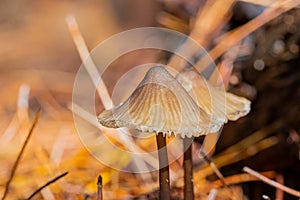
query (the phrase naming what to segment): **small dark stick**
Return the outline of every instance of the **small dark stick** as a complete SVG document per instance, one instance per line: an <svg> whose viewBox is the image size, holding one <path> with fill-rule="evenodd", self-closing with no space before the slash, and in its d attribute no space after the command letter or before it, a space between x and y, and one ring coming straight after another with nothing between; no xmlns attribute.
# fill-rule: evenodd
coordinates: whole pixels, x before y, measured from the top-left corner
<svg viewBox="0 0 300 200"><path fill-rule="evenodd" d="M170 189L169 170L168 157L166 145L166 139L164 135L163 137L163 133L158 133L156 136L157 148L158 148L159 168L159 184L160 188L159 193L159 199L162 200L170 200Z"/></svg>
<svg viewBox="0 0 300 200"><path fill-rule="evenodd" d="M98 177L97 186L97 190L98 188L97 193L97 200L103 200L102 184L102 177L100 174Z"/></svg>
<svg viewBox="0 0 300 200"><path fill-rule="evenodd" d="M45 184L32 193L27 199L28 200L32 199L33 197L43 189L51 184L55 182L61 178L68 174L68 172L64 172L64 173L60 175L49 181Z"/></svg>
<svg viewBox="0 0 300 200"><path fill-rule="evenodd" d="M193 138L185 138L183 139L184 151L184 159L183 163L184 173L184 200L193 200L194 198L194 193L193 176L193 172L192 153L192 144Z"/></svg>
<svg viewBox="0 0 300 200"><path fill-rule="evenodd" d="M24 151L30 139L32 134L35 127L38 122L40 115L41 110L39 107L39 109L36 113L34 120L29 131L24 143L22 147L14 164L12 168L12 170L8 180L6 184L5 189L3 194L2 199L3 200L5 199L7 195L9 190L10 184L13 178L17 168L22 156L23 156Z"/></svg>

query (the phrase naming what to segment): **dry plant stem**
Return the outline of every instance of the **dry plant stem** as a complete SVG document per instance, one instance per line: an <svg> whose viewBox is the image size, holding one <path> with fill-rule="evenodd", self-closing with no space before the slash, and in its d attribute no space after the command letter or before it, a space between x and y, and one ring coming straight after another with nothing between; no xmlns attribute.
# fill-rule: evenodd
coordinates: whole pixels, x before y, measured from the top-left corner
<svg viewBox="0 0 300 200"><path fill-rule="evenodd" d="M282 190L283 191L288 193L297 197L300 197L300 192L298 191L285 186L275 181L271 180L268 178L262 175L256 171L253 170L247 167L244 167L243 170L244 171L258 178L262 181L272 186Z"/></svg>
<svg viewBox="0 0 300 200"><path fill-rule="evenodd" d="M164 135L163 137L163 133L158 133L156 136L157 146L158 150L159 166L159 189L160 187L159 194L159 199L162 200L170 200L170 189L169 170L168 157L166 143L166 139Z"/></svg>
<svg viewBox="0 0 300 200"><path fill-rule="evenodd" d="M60 175L49 181L45 184L32 193L27 199L28 200L32 199L33 197L43 189L51 184L55 182L61 178L67 175L68 173L69 172L64 172L64 173Z"/></svg>
<svg viewBox="0 0 300 200"><path fill-rule="evenodd" d="M102 184L103 186L102 181L102 176L100 175L98 176L97 187L97 200L103 200L103 197Z"/></svg>
<svg viewBox="0 0 300 200"><path fill-rule="evenodd" d="M9 190L9 187L12 180L16 171L18 165L20 161L26 147L32 134L35 127L39 119L40 115L40 109L39 109L36 114L34 120L30 129L23 145L19 154L14 164L9 178L6 184L5 189L3 194L2 199L3 200L5 199Z"/></svg>
<svg viewBox="0 0 300 200"><path fill-rule="evenodd" d="M192 144L193 138L184 138L183 141L185 153L184 151L184 159L183 163L184 173L184 199L187 200L193 200L194 198L194 193L193 176L193 172L192 153Z"/></svg>

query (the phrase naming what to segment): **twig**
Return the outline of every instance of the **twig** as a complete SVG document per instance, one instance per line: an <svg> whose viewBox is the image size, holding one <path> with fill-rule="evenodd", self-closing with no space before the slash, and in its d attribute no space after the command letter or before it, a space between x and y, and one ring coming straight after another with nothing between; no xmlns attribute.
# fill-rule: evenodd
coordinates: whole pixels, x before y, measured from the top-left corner
<svg viewBox="0 0 300 200"><path fill-rule="evenodd" d="M103 196L102 187L103 183L102 182L102 176L100 175L98 176L97 187L97 200L103 200Z"/></svg>
<svg viewBox="0 0 300 200"><path fill-rule="evenodd" d="M206 162L209 163L210 166L218 177L221 182L223 185L224 186L228 188L229 188L224 178L224 177L217 167L212 160L209 159L204 152L201 151L200 153L203 157Z"/></svg>
<svg viewBox="0 0 300 200"><path fill-rule="evenodd" d="M241 174L239 174L226 177L224 179L227 184L230 185L240 184L246 182L255 181L260 180L257 178L252 176L252 175L245 173ZM263 175L269 178L275 178L276 173L273 171L268 171L266 172L262 172ZM212 187L217 188L221 187L223 186L223 182L222 184L221 180L217 180L213 182L212 183Z"/></svg>
<svg viewBox="0 0 300 200"><path fill-rule="evenodd" d="M290 188L281 184L266 177L262 175L258 172L253 170L248 167L244 167L243 170L244 171L258 178L262 181L274 187L281 189L281 190L297 197L300 197L300 192L296 190Z"/></svg>
<svg viewBox="0 0 300 200"><path fill-rule="evenodd" d="M18 165L26 147L32 134L35 127L38 121L40 116L40 112L41 110L39 109L36 114L34 120L30 129L23 145L14 164L9 178L6 184L5 189L3 194L2 199L3 200L5 199L8 193L10 184L13 178L16 171Z"/></svg>
<svg viewBox="0 0 300 200"><path fill-rule="evenodd" d="M49 181L35 191L26 199L29 200L33 198L33 197L43 189L51 184L55 182L61 178L67 175L68 173L69 172L64 172L64 173L60 175Z"/></svg>
<svg viewBox="0 0 300 200"><path fill-rule="evenodd" d="M184 153L184 159L183 163L184 173L184 200L190 200L194 199L194 195L193 170L193 165L192 148L193 138L185 138L183 139Z"/></svg>
<svg viewBox="0 0 300 200"><path fill-rule="evenodd" d="M281 189L277 188L276 189L276 196L275 194L276 198L274 199L279 200L283 200L284 198L284 193ZM279 174L276 176L276 181L281 184L283 185L284 183L284 179L283 175Z"/></svg>

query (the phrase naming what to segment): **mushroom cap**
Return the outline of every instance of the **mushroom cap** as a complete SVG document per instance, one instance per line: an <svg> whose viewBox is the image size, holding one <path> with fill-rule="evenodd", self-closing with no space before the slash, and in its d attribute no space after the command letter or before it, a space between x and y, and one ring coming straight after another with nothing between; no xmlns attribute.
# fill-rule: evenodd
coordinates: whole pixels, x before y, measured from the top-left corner
<svg viewBox="0 0 300 200"><path fill-rule="evenodd" d="M229 120L236 120L246 115L250 112L250 106L251 102L247 99L243 97L238 96L231 93L226 92L224 87L220 86L216 87L211 85L206 79L193 70L189 70L182 73L177 76L177 80L182 84L194 99L197 102L198 106L211 116L216 120L226 122Z"/></svg>
<svg viewBox="0 0 300 200"><path fill-rule="evenodd" d="M127 100L118 106L112 109L103 111L98 117L99 122L104 126L112 128L126 127L130 127L143 132L161 132L168 135L172 133L179 134L183 137L189 137L203 135L211 132L215 132L219 130L223 123L224 122L214 119L203 110L196 103L179 82L162 66L156 66L149 69L144 78Z"/></svg>

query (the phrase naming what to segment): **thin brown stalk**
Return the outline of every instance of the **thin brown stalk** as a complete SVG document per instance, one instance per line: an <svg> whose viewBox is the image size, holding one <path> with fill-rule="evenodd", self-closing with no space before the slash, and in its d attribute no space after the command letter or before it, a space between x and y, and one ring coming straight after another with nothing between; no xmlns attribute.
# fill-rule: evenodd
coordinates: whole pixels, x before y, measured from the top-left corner
<svg viewBox="0 0 300 200"><path fill-rule="evenodd" d="M10 184L13 178L19 163L26 147L30 139L32 134L35 127L38 122L40 116L40 112L41 110L39 109L36 114L33 122L27 136L23 145L13 166L11 172L11 173L7 182L5 188L2 198L2 200L4 200L5 199L7 195L9 190Z"/></svg>
<svg viewBox="0 0 300 200"><path fill-rule="evenodd" d="M297 197L300 197L300 191L298 191L283 185L264 176L258 172L248 167L244 167L243 170L244 171L256 177L262 181L272 186L290 194Z"/></svg>
<svg viewBox="0 0 300 200"><path fill-rule="evenodd" d="M102 185L103 187L102 176L100 175L98 176L97 187L97 200L103 200L103 190Z"/></svg>
<svg viewBox="0 0 300 200"><path fill-rule="evenodd" d="M31 194L27 199L28 200L32 199L33 197L43 189L50 185L51 184L55 182L68 174L68 172L64 172L64 173L54 178L43 185Z"/></svg>
<svg viewBox="0 0 300 200"><path fill-rule="evenodd" d="M168 157L166 143L166 139L164 135L163 137L163 133L158 133L156 136L157 146L159 162L159 184L160 188L159 193L159 199L162 200L170 200L170 185L169 170Z"/></svg>
<svg viewBox="0 0 300 200"><path fill-rule="evenodd" d="M193 200L194 198L194 192L193 175L192 148L192 143L193 139L191 138L185 138L183 139L184 149L184 159L183 163L184 175L184 200Z"/></svg>

